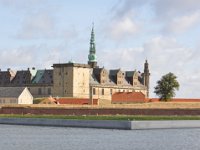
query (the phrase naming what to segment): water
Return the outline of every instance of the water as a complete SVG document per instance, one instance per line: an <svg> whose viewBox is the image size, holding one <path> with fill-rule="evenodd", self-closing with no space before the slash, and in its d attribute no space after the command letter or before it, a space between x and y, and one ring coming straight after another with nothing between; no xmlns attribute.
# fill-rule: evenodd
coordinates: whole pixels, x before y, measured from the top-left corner
<svg viewBox="0 0 200 150"><path fill-rule="evenodd" d="M181 129L147 130L115 130L97 129L75 128L48 127L25 126L7 125L0 125L0 150L200 150L200 129Z"/></svg>

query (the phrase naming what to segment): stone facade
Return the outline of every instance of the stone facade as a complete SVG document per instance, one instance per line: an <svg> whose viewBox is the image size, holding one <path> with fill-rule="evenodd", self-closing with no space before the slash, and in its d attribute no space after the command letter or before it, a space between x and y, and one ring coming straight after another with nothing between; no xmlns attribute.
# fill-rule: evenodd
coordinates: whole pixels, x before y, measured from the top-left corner
<svg viewBox="0 0 200 150"><path fill-rule="evenodd" d="M104 68L93 68L89 65L85 64L69 63L64 64L53 64L53 82L54 80L53 89L53 96L57 97L68 97L81 98L100 99L111 100L112 94L119 92L142 92L148 98L148 93L147 86L144 85L145 78L144 74L137 71L123 71L119 69L113 70L107 70Z"/></svg>
<svg viewBox="0 0 200 150"><path fill-rule="evenodd" d="M85 64L68 63L66 64L54 64L53 67L54 68L53 75L54 84L53 85L53 96L64 97L70 97L85 98L89 98L89 76L90 66Z"/></svg>

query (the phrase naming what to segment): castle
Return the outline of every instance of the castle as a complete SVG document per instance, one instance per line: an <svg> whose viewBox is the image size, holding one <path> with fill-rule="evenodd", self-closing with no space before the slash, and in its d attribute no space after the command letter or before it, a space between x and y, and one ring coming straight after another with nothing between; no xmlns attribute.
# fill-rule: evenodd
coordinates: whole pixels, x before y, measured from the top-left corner
<svg viewBox="0 0 200 150"><path fill-rule="evenodd" d="M148 64L147 60L145 61L144 66L144 72L142 73L138 71L125 71L118 69L107 70L103 67L97 66L97 60L95 43L95 39L94 28L92 28L91 34L89 54L88 57L88 64L82 64L71 62L60 64L53 64L53 69L37 70L34 68L28 68L27 70L15 71L9 69L6 71L0 71L0 89L6 87L28 87L29 90L35 98L40 97L48 97L51 95L54 97L68 97L81 98L98 99L102 99L111 100L112 93L119 92L141 92L146 96L144 97L149 97L149 80L150 76Z"/></svg>

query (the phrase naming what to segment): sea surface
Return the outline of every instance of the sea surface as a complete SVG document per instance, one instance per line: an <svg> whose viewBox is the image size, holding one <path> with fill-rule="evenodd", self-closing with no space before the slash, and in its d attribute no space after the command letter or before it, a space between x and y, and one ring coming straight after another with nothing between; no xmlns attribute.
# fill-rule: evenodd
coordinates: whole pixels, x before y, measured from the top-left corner
<svg viewBox="0 0 200 150"><path fill-rule="evenodd" d="M0 125L0 150L200 150L200 128L192 129L168 129L146 130L121 130L99 129L77 128L53 127L25 126L14 125Z"/></svg>

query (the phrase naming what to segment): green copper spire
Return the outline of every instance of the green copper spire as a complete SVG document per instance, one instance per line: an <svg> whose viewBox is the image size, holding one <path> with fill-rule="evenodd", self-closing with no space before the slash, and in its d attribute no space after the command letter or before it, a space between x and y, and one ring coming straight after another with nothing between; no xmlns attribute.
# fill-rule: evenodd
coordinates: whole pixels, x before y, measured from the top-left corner
<svg viewBox="0 0 200 150"><path fill-rule="evenodd" d="M91 33L90 44L88 59L88 64L92 66L90 67L96 67L97 63L97 61L96 57L97 59L96 55L95 40L94 27L94 23L93 25Z"/></svg>
<svg viewBox="0 0 200 150"><path fill-rule="evenodd" d="M94 27L92 27L91 35L90 44L90 53L93 52L91 53L96 53L95 44L95 40Z"/></svg>

